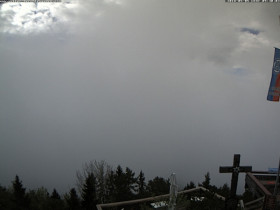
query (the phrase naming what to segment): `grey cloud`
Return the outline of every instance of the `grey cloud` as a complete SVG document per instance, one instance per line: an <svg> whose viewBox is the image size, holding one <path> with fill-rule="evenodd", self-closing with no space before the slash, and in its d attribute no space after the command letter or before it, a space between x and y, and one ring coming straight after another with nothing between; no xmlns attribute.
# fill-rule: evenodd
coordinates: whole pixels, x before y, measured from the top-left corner
<svg viewBox="0 0 280 210"><path fill-rule="evenodd" d="M241 32L246 32L250 33L254 35L258 35L260 32L260 31L256 29L246 28L247 27L243 28L242 27Z"/></svg>
<svg viewBox="0 0 280 210"><path fill-rule="evenodd" d="M243 7L218 1L207 2L193 1L163 1L123 1L122 5L93 2L87 1L80 5L69 22L62 26L68 29L74 25L73 33L67 33L63 30L25 35L19 34L4 34L0 52L1 69L0 74L0 131L2 140L0 150L0 167L2 184L8 184L16 173L20 174L28 187L39 187L38 184L64 191L74 184L75 172L85 162L92 159L103 159L115 165L119 164L130 167L134 170L143 170L149 179L156 175L168 177L172 171L176 173L181 185L191 180L198 183L209 170L213 182L218 185L230 180L230 176L218 174L218 166L231 164L233 153L241 153L241 164L253 164L254 169L264 170L268 165L273 167L278 158L277 123L279 118L278 105L267 102L266 97L272 64L273 48L259 42L248 43L249 37L240 32L240 28L254 28L255 23L262 32L257 35L267 41L276 36L270 31L274 26L269 20L272 7L261 8L255 4L247 4ZM50 12L52 18L58 19L71 16L72 11L64 10L57 16ZM246 51L239 50L246 43ZM266 153L266 158L260 156L261 152ZM95 15L102 11L100 17ZM264 19L257 18L265 15ZM40 176L40 180L33 179Z"/></svg>

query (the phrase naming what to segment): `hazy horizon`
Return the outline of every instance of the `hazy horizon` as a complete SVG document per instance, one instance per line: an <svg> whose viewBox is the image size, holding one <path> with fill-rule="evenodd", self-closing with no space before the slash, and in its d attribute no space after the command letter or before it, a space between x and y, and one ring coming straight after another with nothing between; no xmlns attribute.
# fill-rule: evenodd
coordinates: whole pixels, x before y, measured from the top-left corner
<svg viewBox="0 0 280 210"><path fill-rule="evenodd" d="M231 174L219 174L219 166L232 165L233 154L241 154L241 165L252 165L254 170L266 170L270 167L277 167L279 158L279 134L280 104L266 100L273 62L274 47L280 47L279 3L226 3L222 0L191 0L187 1L179 0L81 0L66 1L60 3L38 3L37 8L34 3L6 3L1 5L0 20L0 133L1 137L0 156L0 185L9 186L17 173L26 188L32 189L44 186L50 190L55 188L61 193L75 186L75 175L77 170L81 169L83 164L91 160L104 160L113 166L128 167L137 173L141 170L145 173L146 180L159 176L167 178L174 172L180 185L184 187L189 181L202 182L206 173L210 171L211 183L220 186L226 182L230 184ZM239 192L244 191L244 175L240 175Z"/></svg>

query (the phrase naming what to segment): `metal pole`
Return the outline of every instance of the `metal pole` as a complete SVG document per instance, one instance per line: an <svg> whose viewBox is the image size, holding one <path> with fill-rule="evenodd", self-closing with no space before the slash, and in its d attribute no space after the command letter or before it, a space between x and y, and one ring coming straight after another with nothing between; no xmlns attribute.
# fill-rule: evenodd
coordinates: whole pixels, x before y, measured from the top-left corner
<svg viewBox="0 0 280 210"><path fill-rule="evenodd" d="M275 210L277 209L278 205L277 200L277 196L278 190L279 180L280 166L280 159L279 157L279 162L277 176L276 180L275 185L273 196L275 197Z"/></svg>
<svg viewBox="0 0 280 210"><path fill-rule="evenodd" d="M277 176L275 184L274 192L273 195L276 196L278 191L279 176L280 168L280 160L279 158L279 162Z"/></svg>

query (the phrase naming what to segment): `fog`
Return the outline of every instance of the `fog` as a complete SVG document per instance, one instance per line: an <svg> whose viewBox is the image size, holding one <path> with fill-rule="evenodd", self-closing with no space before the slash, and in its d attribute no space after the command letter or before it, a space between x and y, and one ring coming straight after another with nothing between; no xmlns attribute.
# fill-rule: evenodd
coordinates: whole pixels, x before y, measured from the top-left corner
<svg viewBox="0 0 280 210"><path fill-rule="evenodd" d="M23 181L23 185L30 189L42 186L64 192L75 186L75 173L82 168L83 164L91 160L104 160L115 167L119 164L123 167L127 166L138 173L143 170L147 180L157 176L168 178L172 172L176 173L181 188L189 181L202 182L206 173L210 171L211 183L220 186L226 182L230 184L230 174L219 174L219 166L232 164L233 154L241 154L241 165L252 165L254 170L265 170L269 167L277 167L279 156L279 103L266 101L273 61L274 47L279 47L279 15L280 3L226 3L222 1L175 0L83 0L58 3L38 3L37 7L32 3L2 3L0 17L0 133L1 137L0 156L0 185L9 186L17 173ZM244 174L240 179L239 192L243 192Z"/></svg>

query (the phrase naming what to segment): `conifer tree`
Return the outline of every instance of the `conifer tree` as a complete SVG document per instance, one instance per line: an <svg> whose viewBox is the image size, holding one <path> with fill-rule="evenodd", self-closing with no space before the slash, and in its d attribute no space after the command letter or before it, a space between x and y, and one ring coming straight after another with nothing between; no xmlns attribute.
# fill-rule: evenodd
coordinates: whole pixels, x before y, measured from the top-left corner
<svg viewBox="0 0 280 210"><path fill-rule="evenodd" d="M49 201L51 209L54 210L60 210L64 208L64 203L60 196L56 190L55 188L52 193Z"/></svg>
<svg viewBox="0 0 280 210"><path fill-rule="evenodd" d="M18 209L28 209L29 204L29 200L27 196L25 194L25 188L23 188L22 182L19 178L17 174L13 183L13 198L15 207L13 208Z"/></svg>
<svg viewBox="0 0 280 210"><path fill-rule="evenodd" d="M211 181L210 177L210 173L208 171L205 175L205 180L202 182L202 186L208 189L210 188L210 179Z"/></svg>
<svg viewBox="0 0 280 210"><path fill-rule="evenodd" d="M124 184L126 180L125 177L125 175L121 166L119 164L117 168L117 169L114 175L114 188L115 186L114 198L115 198L117 202L126 200L125 196L124 196L127 192L125 188L125 184Z"/></svg>
<svg viewBox="0 0 280 210"><path fill-rule="evenodd" d="M136 189L135 190L136 181L135 174L132 170L127 167L126 168L125 172L123 172L123 170L120 165L119 165L116 170L114 178L115 194L116 201L123 201L132 199Z"/></svg>
<svg viewBox="0 0 280 210"><path fill-rule="evenodd" d="M80 210L80 202L77 194L75 188L73 188L70 190L69 197L65 200L67 200L68 209L71 210Z"/></svg>
<svg viewBox="0 0 280 210"><path fill-rule="evenodd" d="M116 201L115 194L115 172L112 170L108 176L107 176L105 188L106 189L105 194L105 201L109 203L111 202L115 202Z"/></svg>
<svg viewBox="0 0 280 210"><path fill-rule="evenodd" d="M59 201L60 197L60 196L56 190L57 189L54 189L51 196L52 199L58 199Z"/></svg>
<svg viewBox="0 0 280 210"><path fill-rule="evenodd" d="M28 194L28 195L30 199L30 206L29 210L46 210L50 208L50 197L48 192L46 188L42 187L35 190L30 190Z"/></svg>
<svg viewBox="0 0 280 210"><path fill-rule="evenodd" d="M77 179L77 187L78 191L81 195L82 189L86 179L90 173L93 173L96 179L96 196L99 204L100 203L104 203L106 199L107 195L107 191L106 186L108 186L106 182L112 170L112 168L107 162L103 160L102 161L98 161L94 160L96 161L90 161L84 164L84 165L81 171L77 171L76 175Z"/></svg>
<svg viewBox="0 0 280 210"><path fill-rule="evenodd" d="M23 199L25 195L25 188L23 188L22 181L21 182L18 176L17 174L13 183L13 193L15 198L19 200Z"/></svg>
<svg viewBox="0 0 280 210"><path fill-rule="evenodd" d="M11 200L12 195L11 192L4 187L3 188L0 184L0 209L12 209L12 205L11 201L12 199Z"/></svg>
<svg viewBox="0 0 280 210"><path fill-rule="evenodd" d="M187 190L192 189L196 187L195 183L192 181L190 181L184 189L185 190ZM189 201L192 197L193 196L197 196L198 193L196 192L191 192L193 193L188 193L185 195L183 196L187 196L186 197Z"/></svg>
<svg viewBox="0 0 280 210"><path fill-rule="evenodd" d="M96 197L96 179L92 172L90 173L86 179L84 186L83 184L82 193L82 206L84 210L91 210L96 209L97 200Z"/></svg>
<svg viewBox="0 0 280 210"><path fill-rule="evenodd" d="M222 187L219 188L218 194L219 194L225 197L226 198L228 198L230 195L230 189L228 185L227 184L226 182Z"/></svg>
<svg viewBox="0 0 280 210"><path fill-rule="evenodd" d="M131 199L135 193L136 189L136 186L137 178L135 178L135 172L133 172L130 168L126 167L125 176L125 182L127 193L128 200L129 199Z"/></svg>
<svg viewBox="0 0 280 210"><path fill-rule="evenodd" d="M151 179L148 183L148 190L150 195L160 195L169 193L170 185L169 180L164 179L164 178L156 176L152 181Z"/></svg>
<svg viewBox="0 0 280 210"><path fill-rule="evenodd" d="M143 170L141 170L137 178L138 192L138 198L142 198L145 197L146 188L145 177L143 172L141 171Z"/></svg>
<svg viewBox="0 0 280 210"><path fill-rule="evenodd" d="M192 189L196 187L196 186L193 181L190 181L185 188L185 190Z"/></svg>

